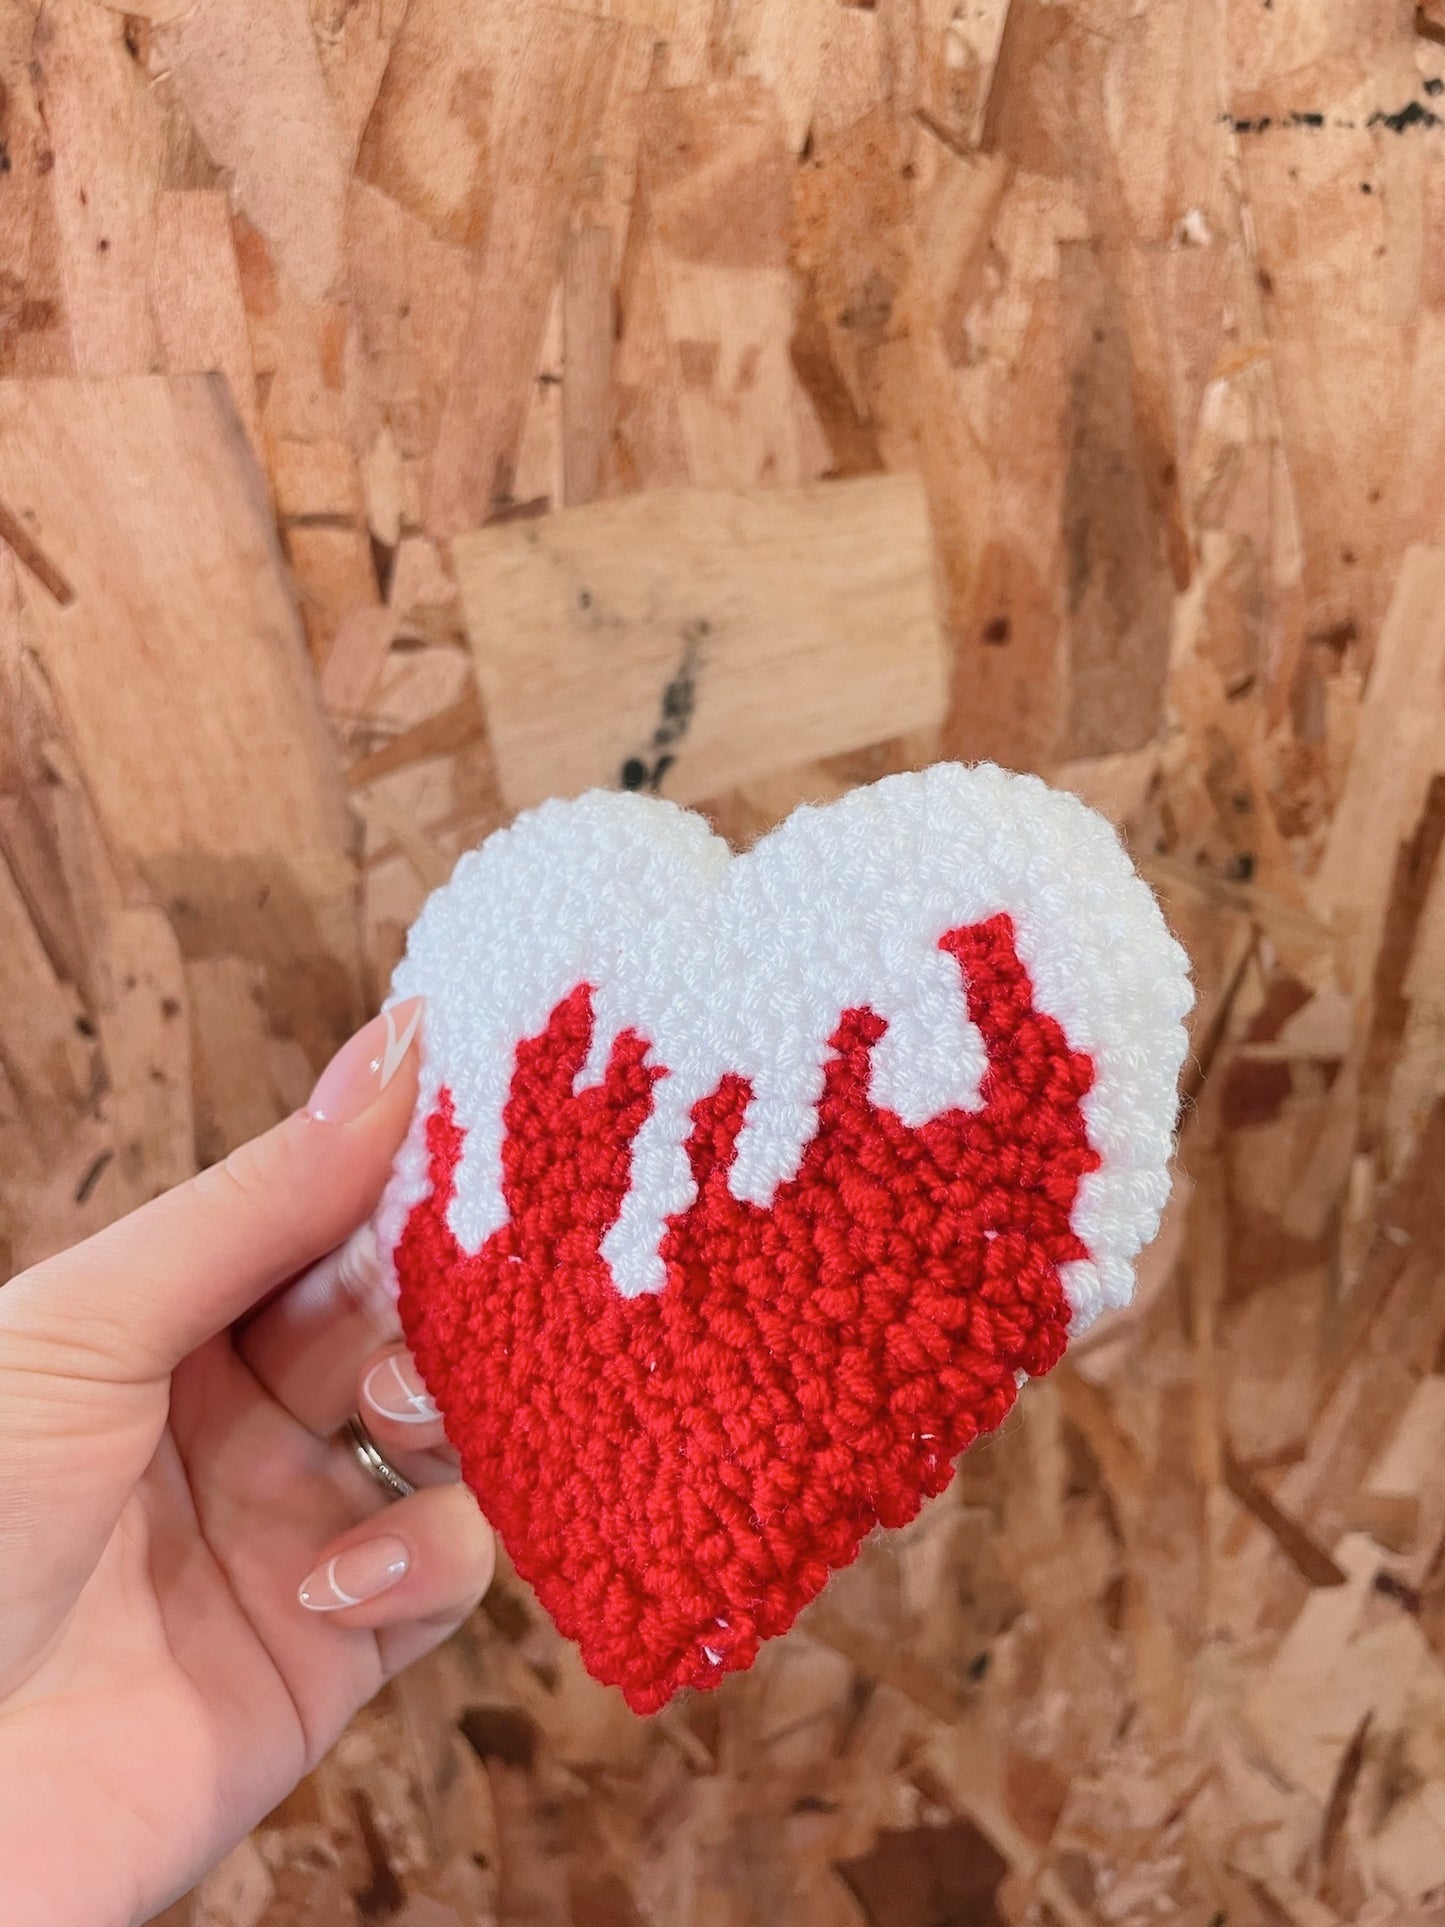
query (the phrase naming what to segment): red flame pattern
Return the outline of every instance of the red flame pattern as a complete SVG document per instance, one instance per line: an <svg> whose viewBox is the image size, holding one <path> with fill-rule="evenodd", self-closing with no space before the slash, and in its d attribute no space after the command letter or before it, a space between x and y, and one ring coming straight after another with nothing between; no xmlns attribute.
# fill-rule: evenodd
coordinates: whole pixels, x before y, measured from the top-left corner
<svg viewBox="0 0 1445 1927"><path fill-rule="evenodd" d="M901 1526L948 1483L957 1454L1008 1414L1020 1375L1045 1373L1065 1350L1069 1313L1058 1267L1089 1255L1069 1223L1080 1177L1099 1166L1080 1107L1095 1067L1034 1004L1006 914L944 935L989 1057L978 1111L948 1111L914 1130L869 1101L869 1054L887 1025L868 1008L844 1011L832 1037L817 1125L798 1172L764 1209L733 1197L726 1180L751 1088L734 1074L695 1106L688 1151L698 1195L664 1235L665 1289L623 1298L599 1249L629 1186L631 1145L665 1070L634 1031L618 1037L602 1084L574 1092L592 1037L591 989L583 983L558 1005L541 1034L519 1043L504 1123L503 1188L510 1221L469 1256L446 1223L464 1138L445 1090L427 1126L432 1192L411 1214L396 1252L404 1330L474 1490L523 1576L598 1679L619 1685L635 1711L655 1711L683 1686L706 1687L752 1661L761 1640L784 1631L875 1525Z"/></svg>

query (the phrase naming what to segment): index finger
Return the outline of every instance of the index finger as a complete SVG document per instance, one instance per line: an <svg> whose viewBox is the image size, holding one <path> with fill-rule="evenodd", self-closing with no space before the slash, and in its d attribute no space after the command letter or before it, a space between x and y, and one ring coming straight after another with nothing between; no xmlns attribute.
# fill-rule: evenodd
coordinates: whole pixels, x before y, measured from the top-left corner
<svg viewBox="0 0 1445 1927"><path fill-rule="evenodd" d="M402 1006L412 1028L403 1045L397 1016L386 1010L345 1044L316 1088L349 1088L353 1101L295 1113L217 1164L90 1238L14 1279L0 1296L0 1372L21 1346L29 1361L48 1362L57 1373L121 1383L160 1378L207 1338L228 1326L270 1291L344 1241L375 1207L417 1095L415 1053L410 1047L419 1013Z"/></svg>

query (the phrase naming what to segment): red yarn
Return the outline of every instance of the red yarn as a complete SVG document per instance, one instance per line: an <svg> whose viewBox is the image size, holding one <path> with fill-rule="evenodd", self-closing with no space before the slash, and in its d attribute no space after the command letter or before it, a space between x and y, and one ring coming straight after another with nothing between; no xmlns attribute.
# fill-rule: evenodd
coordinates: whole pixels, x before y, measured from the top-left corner
<svg viewBox="0 0 1445 1927"><path fill-rule="evenodd" d="M695 1107L688 1149L698 1196L665 1233L666 1288L629 1299L617 1292L599 1248L627 1192L631 1143L651 1107L651 1084L665 1074L635 1031L617 1038L603 1084L574 1093L593 1030L590 987L580 984L518 1053L505 1120L503 1187L510 1221L468 1257L445 1222L464 1136L445 1090L427 1128L433 1193L413 1210L396 1253L405 1333L461 1456L464 1473L521 1572L597 1678L619 1686L636 1712L657 1710L682 1686L706 1687L751 1662L762 1639L783 1632L874 1525L901 1526L948 1483L956 1456L1011 1409L1019 1373L1042 1374L1063 1354L1069 1314L1057 1267L1089 1255L1068 1222L1080 1177L1099 1165L1079 1106L1095 1070L1037 1010L1006 914L943 937L962 969L969 1010L988 1048L980 1111L950 1111L914 1130L869 1101L869 1053L887 1025L867 1008L844 1012L833 1036L817 1129L797 1173L764 1209L733 1197L726 1179L751 1087L732 1074Z"/></svg>

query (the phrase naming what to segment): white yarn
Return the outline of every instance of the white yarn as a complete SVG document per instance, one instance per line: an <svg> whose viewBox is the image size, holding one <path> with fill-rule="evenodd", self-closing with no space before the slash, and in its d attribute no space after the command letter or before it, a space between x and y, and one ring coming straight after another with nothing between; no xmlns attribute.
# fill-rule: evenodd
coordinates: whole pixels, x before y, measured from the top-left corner
<svg viewBox="0 0 1445 1927"><path fill-rule="evenodd" d="M601 1079L616 1035L633 1027L669 1072L653 1087L654 1108L633 1142L630 1190L602 1248L619 1290L629 1296L664 1285L660 1245L667 1219L687 1208L695 1194L685 1150L693 1107L729 1070L749 1078L753 1092L729 1181L736 1196L764 1205L796 1171L815 1129L829 1040L844 1009L868 1005L889 1024L872 1055L870 1097L914 1128L948 1108L977 1106L986 1057L982 1038L968 1017L956 959L936 948L943 933L1007 910L1039 1009L1059 1020L1071 1046L1092 1056L1097 1078L1081 1106L1102 1167L1082 1180L1072 1222L1093 1257L1064 1268L1075 1333L1133 1293L1132 1259L1154 1234L1164 1201L1190 992L1187 961L1109 824L1073 797L990 765L944 764L862 788L824 808L804 808L737 859L698 816L660 800L603 791L541 805L463 859L414 924L391 997L427 996L421 1102L377 1217L380 1246L389 1254L429 1183L423 1128L445 1081L466 1135L449 1222L463 1249L474 1252L507 1218L501 1187L503 1118L518 1042L541 1032L555 1006L584 980L594 986L595 1034L578 1086Z"/></svg>

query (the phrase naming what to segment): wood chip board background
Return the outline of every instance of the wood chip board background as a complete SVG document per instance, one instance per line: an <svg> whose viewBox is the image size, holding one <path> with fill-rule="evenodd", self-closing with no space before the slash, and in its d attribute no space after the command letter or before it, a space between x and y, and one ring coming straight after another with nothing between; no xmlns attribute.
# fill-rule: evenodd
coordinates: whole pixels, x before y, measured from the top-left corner
<svg viewBox="0 0 1445 1927"><path fill-rule="evenodd" d="M1175 1199L1134 1309L1091 1335L907 1533L872 1546L750 1676L644 1723L587 1680L510 1574L451 1647L392 1689L164 1927L992 1927L992 1923L1423 1927L1445 1915L1445 14L1433 0L236 0L0 1L0 1265L18 1266L125 1210L282 1113L383 988L409 916L462 850L546 790L623 781L699 802L741 844L806 799L947 753L1040 770L1116 820L1193 955L1199 990Z"/></svg>

